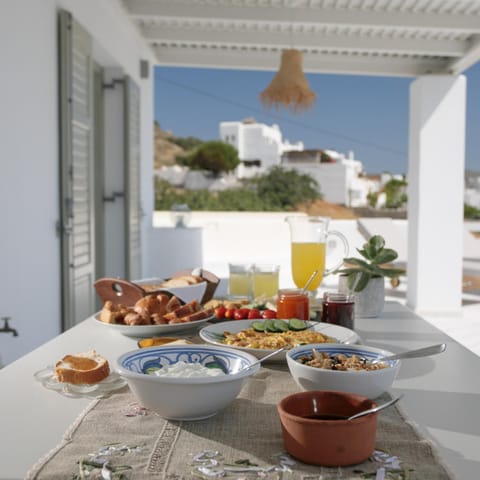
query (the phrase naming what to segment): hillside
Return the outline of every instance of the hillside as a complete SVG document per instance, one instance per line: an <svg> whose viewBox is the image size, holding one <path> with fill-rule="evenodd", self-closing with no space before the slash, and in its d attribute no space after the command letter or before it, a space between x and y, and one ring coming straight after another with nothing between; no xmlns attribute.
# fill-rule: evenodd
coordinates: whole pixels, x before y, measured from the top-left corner
<svg viewBox="0 0 480 480"><path fill-rule="evenodd" d="M298 205L297 208L298 211L304 212L314 216L322 216L329 217L333 219L355 219L359 217L350 209L340 205L331 203L321 200L317 200L311 204L307 205Z"/></svg>
<svg viewBox="0 0 480 480"><path fill-rule="evenodd" d="M171 141L172 133L161 129L161 128L156 122L154 125L154 168L157 169L163 166L170 166L175 164L176 155L184 154L185 150ZM297 206L297 210L312 215L329 217L335 219L354 219L358 217L352 210L340 205L334 204L322 200L318 200L308 206L302 205Z"/></svg>
<svg viewBox="0 0 480 480"><path fill-rule="evenodd" d="M154 125L154 168L157 169L163 166L170 166L175 164L175 159L177 155L184 153L184 149L169 140L173 136L171 132L164 131L156 122Z"/></svg>

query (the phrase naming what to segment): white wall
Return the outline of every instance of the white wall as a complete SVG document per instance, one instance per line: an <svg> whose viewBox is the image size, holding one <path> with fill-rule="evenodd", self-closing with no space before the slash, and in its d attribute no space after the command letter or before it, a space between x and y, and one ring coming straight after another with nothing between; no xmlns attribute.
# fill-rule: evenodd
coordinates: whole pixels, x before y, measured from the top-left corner
<svg viewBox="0 0 480 480"><path fill-rule="evenodd" d="M408 264L409 288L407 297L408 305L420 313L440 311L456 313L460 311L461 301L463 240L463 213L465 146L466 78L462 76L428 76L418 78L410 86L410 114L408 192L409 204L417 207L409 210ZM443 135L439 142L439 131Z"/></svg>
<svg viewBox="0 0 480 480"><path fill-rule="evenodd" d="M348 205L348 193L347 170L346 166L339 162L337 163L325 163L321 164L307 163L284 164L285 168L293 168L302 173L312 176L318 183L324 200L333 203Z"/></svg>
<svg viewBox="0 0 480 480"><path fill-rule="evenodd" d="M0 187L0 273L0 315L12 316L11 326L18 330L19 337L0 333L0 361L6 364L60 333L60 309L61 299L59 238L56 232L59 197L57 40L57 8L68 9L94 38L95 59L104 66L119 67L142 87L142 174L144 178L153 163L153 103L151 81L139 79L139 59L152 59L151 52L142 44L135 28L129 24L118 0L63 0L3 0L0 4L0 139L1 164ZM143 207L147 214L152 211L152 188L142 191ZM144 186L152 185L151 178Z"/></svg>
<svg viewBox="0 0 480 480"><path fill-rule="evenodd" d="M193 255L201 267L211 271L222 279L217 292L221 295L227 293L228 263L272 263L280 265L279 280L283 287L294 287L290 265L290 233L288 225L285 220L289 213L285 212L193 212L189 222L190 234L172 228L172 223L169 212L158 211L153 214L157 239L160 231L170 227L172 244L171 248L165 248L165 243L157 252L162 256L152 259L152 264L159 267L150 271L150 276L158 276L160 271L165 277L172 273L164 271L161 259L165 256L165 251L176 252L176 259L181 265L183 252L183 246L176 250L173 244L185 245L185 239L187 235L194 239L198 234L198 230L201 229L201 254L198 258L198 243L194 244L195 252L189 252L187 258ZM339 231L349 239L351 255L355 255L355 249L361 247L366 240L358 230L356 220L331 220L329 229ZM343 250L339 247L328 251L327 268L331 268L339 263L343 257ZM331 288L337 285L336 275L324 278L322 288ZM171 259L165 262L173 269L179 269L177 264L171 264ZM180 234L175 241L174 236L176 231Z"/></svg>

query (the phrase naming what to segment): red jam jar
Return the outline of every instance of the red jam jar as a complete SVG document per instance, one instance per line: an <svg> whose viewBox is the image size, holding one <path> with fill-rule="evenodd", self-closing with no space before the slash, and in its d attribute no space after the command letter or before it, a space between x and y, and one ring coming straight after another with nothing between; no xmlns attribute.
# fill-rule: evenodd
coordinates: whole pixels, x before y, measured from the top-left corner
<svg viewBox="0 0 480 480"><path fill-rule="evenodd" d="M327 323L339 325L350 329L354 329L354 295L334 292L325 292L323 297L322 314L321 321Z"/></svg>
<svg viewBox="0 0 480 480"><path fill-rule="evenodd" d="M309 320L309 297L307 292L303 293L302 289L282 289L278 291L277 308L277 318L282 319L288 319L295 318L303 320Z"/></svg>

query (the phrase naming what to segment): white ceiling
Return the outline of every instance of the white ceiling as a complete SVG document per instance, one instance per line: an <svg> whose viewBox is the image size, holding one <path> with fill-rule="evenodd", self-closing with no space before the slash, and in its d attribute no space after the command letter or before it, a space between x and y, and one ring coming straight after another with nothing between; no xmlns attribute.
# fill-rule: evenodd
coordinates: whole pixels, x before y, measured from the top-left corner
<svg viewBox="0 0 480 480"><path fill-rule="evenodd" d="M399 76L415 76L429 74L459 74L480 60L480 0L224 0L122 0L128 13L154 51L159 65L264 70L278 69L282 49L295 48L303 51L305 72Z"/></svg>

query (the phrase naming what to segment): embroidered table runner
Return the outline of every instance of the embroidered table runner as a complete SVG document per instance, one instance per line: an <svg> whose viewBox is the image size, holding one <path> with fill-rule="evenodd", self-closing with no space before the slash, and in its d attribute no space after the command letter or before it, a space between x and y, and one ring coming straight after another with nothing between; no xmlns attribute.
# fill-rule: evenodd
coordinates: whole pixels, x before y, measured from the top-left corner
<svg viewBox="0 0 480 480"><path fill-rule="evenodd" d="M65 434L62 442L29 472L26 479L82 479L90 472L88 478L113 479L157 479L174 480L224 477L240 479L261 478L303 480L347 479L450 480L454 478L442 463L432 446L405 417L396 405L379 413L376 450L372 459L353 467L331 468L303 464L288 456L284 450L280 424L276 406L281 398L300 390L284 366L261 368L255 376L251 377L236 400L225 410L206 420L194 422L168 421L138 405L127 387L108 398L94 400ZM387 394L378 403L390 399Z"/></svg>

